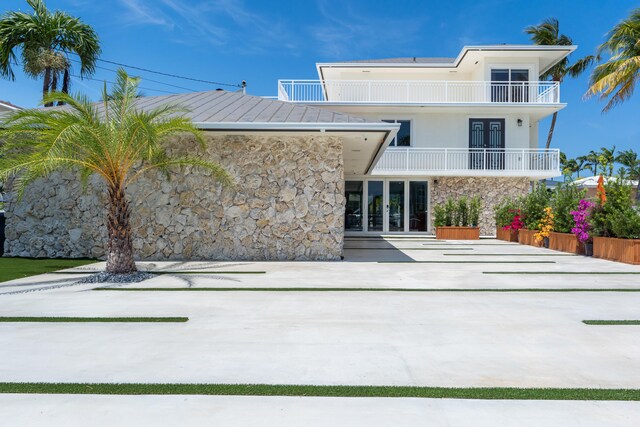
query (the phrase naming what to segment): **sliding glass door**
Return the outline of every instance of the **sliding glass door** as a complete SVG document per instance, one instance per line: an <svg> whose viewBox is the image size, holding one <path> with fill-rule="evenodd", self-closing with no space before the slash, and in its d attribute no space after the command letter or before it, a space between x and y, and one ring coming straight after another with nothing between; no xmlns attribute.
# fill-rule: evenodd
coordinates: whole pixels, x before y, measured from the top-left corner
<svg viewBox="0 0 640 427"><path fill-rule="evenodd" d="M394 181L388 181L388 209L387 207L388 215L388 232L398 232L405 231L405 181Z"/></svg>

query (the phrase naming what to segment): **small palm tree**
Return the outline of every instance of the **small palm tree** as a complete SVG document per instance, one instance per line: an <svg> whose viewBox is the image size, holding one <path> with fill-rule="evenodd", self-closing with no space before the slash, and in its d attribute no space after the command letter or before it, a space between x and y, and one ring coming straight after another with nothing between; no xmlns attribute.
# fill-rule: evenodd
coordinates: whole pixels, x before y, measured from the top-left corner
<svg viewBox="0 0 640 427"><path fill-rule="evenodd" d="M17 63L16 51L20 50L21 58L25 73L33 78L43 77L43 99L48 93L57 91L58 81L62 79L62 93L69 93L71 64L67 54L72 52L78 55L80 62L80 76L89 76L93 74L100 51L98 36L92 28L77 18L60 11L49 12L43 0L26 0L33 10L33 14L11 11L0 18L0 76L11 79L16 79L11 65Z"/></svg>
<svg viewBox="0 0 640 427"><path fill-rule="evenodd" d="M638 159L638 155L632 148L627 150L623 151L616 157L616 161L622 165L626 168L625 172L630 178L634 180L638 180L636 195L636 200L640 203L640 159Z"/></svg>
<svg viewBox="0 0 640 427"><path fill-rule="evenodd" d="M576 171L577 177L579 180L580 176L580 172L586 169L585 164L586 166L587 161L585 156L580 156L575 159L576 163Z"/></svg>
<svg viewBox="0 0 640 427"><path fill-rule="evenodd" d="M156 169L168 174L173 168L188 165L211 171L214 178L222 184L230 183L230 178L226 171L218 165L195 156L169 156L165 143L169 137L179 134L191 134L204 147L202 135L183 114L186 110L174 105L162 105L150 111L141 111L134 107L139 80L128 76L121 68L112 91L109 95L104 84L102 110L83 96L74 97L58 92L47 95L45 102L61 101L69 105L63 108L17 111L0 123L0 138L4 141L0 156L0 182L13 177L14 188L20 197L28 184L59 169L79 171L84 178L92 174L98 174L105 182L108 199L108 209L106 221L108 236L107 273L128 273L136 271L133 255L130 204L125 189L147 171Z"/></svg>
<svg viewBox="0 0 640 427"><path fill-rule="evenodd" d="M571 38L559 32L559 21L555 18L548 18L538 25L526 27L524 31L530 35L532 41L537 45L553 45L570 46L574 44ZM544 80L549 80L558 82L562 82L566 76L576 77L583 73L595 60L594 56L589 55L576 61L571 65L569 57L566 57L557 64L551 68L540 77ZM557 119L557 111L553 114L546 144L547 149L550 147Z"/></svg>
<svg viewBox="0 0 640 427"><path fill-rule="evenodd" d="M587 155L583 157L585 161L584 169L592 172L594 176L598 176L598 169L601 163L601 153L591 150Z"/></svg>
<svg viewBox="0 0 640 427"><path fill-rule="evenodd" d="M632 96L636 84L640 78L640 8L632 11L630 16L615 26L607 35L607 41L598 47L598 58L607 53L610 57L606 62L595 67L590 79L590 85L586 97L599 95L600 99L608 101L602 112L607 112L617 105L627 100Z"/></svg>
<svg viewBox="0 0 640 427"><path fill-rule="evenodd" d="M567 159L562 170L563 174L565 177L569 177L573 176L574 173L578 172L578 164L576 160L577 159Z"/></svg>

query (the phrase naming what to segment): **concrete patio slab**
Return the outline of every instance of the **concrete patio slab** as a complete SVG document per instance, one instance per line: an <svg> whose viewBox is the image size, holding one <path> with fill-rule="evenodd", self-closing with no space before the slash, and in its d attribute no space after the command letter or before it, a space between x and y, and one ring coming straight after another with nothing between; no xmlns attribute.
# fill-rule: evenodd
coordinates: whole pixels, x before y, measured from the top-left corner
<svg viewBox="0 0 640 427"><path fill-rule="evenodd" d="M364 426L435 425L453 427L488 427L514 425L521 427L616 427L637 425L640 421L640 404L636 402L527 401L495 401L397 398L268 397L248 396L111 396L89 395L0 395L3 422L9 425L34 426L86 426L89 421L92 426L107 426L131 424L157 426L181 425L200 426L302 426Z"/></svg>

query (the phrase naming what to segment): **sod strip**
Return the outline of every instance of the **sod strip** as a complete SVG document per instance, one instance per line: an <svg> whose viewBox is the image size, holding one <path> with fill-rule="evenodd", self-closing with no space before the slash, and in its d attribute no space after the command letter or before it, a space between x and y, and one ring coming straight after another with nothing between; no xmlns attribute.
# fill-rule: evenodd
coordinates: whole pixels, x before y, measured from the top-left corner
<svg viewBox="0 0 640 427"><path fill-rule="evenodd" d="M516 260L518 261L510 260L499 261L489 260L449 260L439 261L435 260L423 261L415 261L377 261L377 263L390 263L397 264L395 263L412 264L555 264L555 261L528 261Z"/></svg>
<svg viewBox="0 0 640 427"><path fill-rule="evenodd" d="M508 256L516 256L535 257L540 256L545 257L549 256L560 257L574 257L577 255L569 254L547 253L526 254L524 253L494 253L488 254L476 253L472 253L456 254L446 253L445 256L458 256L456 257L465 256L485 256L489 257L494 256L498 256L502 257L503 256L507 257Z"/></svg>
<svg viewBox="0 0 640 427"><path fill-rule="evenodd" d="M0 383L0 393L43 394L90 394L113 395L228 395L251 396L305 396L328 397L397 397L502 400L581 400L602 401L606 400L625 401L640 401L640 389L536 388L510 388L506 387L486 388L462 388L399 386L354 386L282 385L254 384L151 384L129 383L124 384L102 383Z"/></svg>
<svg viewBox="0 0 640 427"><path fill-rule="evenodd" d="M189 321L187 317L18 317L12 316L14 317L0 317L0 322L21 322L36 322L73 323L78 322L103 323L181 323Z"/></svg>
<svg viewBox="0 0 640 427"><path fill-rule="evenodd" d="M289 287L285 288L263 287L202 287L198 288L172 287L119 287L117 288L96 288L92 291L108 291L163 292L167 291L186 292L418 292L455 292L464 293L468 292L491 293L528 292L640 292L640 288L530 288L479 288L475 289L453 288L340 288L318 287Z"/></svg>
<svg viewBox="0 0 640 427"><path fill-rule="evenodd" d="M636 275L640 274L640 272L586 272L582 271L578 272L556 271L513 271L509 272L495 271L488 272L483 272L483 274L513 275Z"/></svg>
<svg viewBox="0 0 640 427"><path fill-rule="evenodd" d="M473 250L473 248L394 248L372 248L374 247L366 248L358 248L354 247L350 248L345 247L344 250L384 250L407 251L435 251L458 250Z"/></svg>
<svg viewBox="0 0 640 427"><path fill-rule="evenodd" d="M589 325L603 325L607 326L612 325L640 325L640 320L583 320L583 323Z"/></svg>

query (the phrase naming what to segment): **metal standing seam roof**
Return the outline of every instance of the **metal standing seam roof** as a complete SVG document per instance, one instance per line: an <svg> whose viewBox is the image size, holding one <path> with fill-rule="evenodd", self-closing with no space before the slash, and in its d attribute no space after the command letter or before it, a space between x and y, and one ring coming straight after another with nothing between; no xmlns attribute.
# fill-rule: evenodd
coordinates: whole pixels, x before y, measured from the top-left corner
<svg viewBox="0 0 640 427"><path fill-rule="evenodd" d="M334 63L356 63L371 64L369 63L382 64L386 63L395 64L409 63L432 64L451 64L455 63L456 58L442 57L402 57L398 58L369 59L361 60L338 61Z"/></svg>
<svg viewBox="0 0 640 427"><path fill-rule="evenodd" d="M155 96L140 98L136 101L136 107L145 110L151 109L168 103L177 104L189 110L184 116L197 123L303 123L380 123L379 121L337 112L317 107L291 103L244 94L240 92L230 92L222 90L162 96Z"/></svg>

